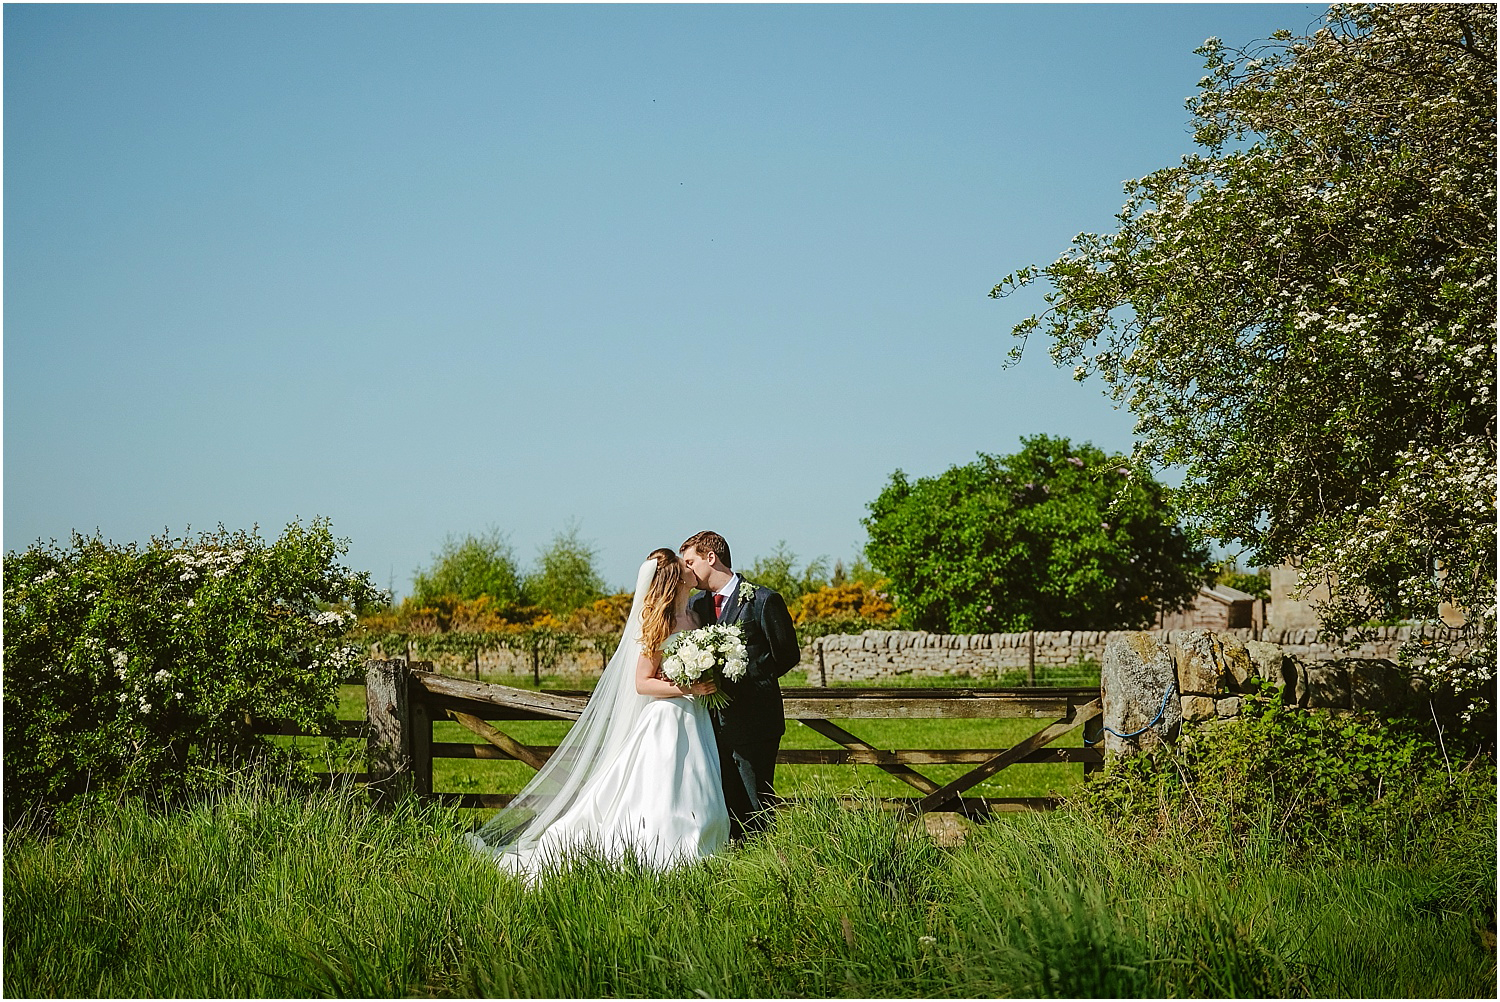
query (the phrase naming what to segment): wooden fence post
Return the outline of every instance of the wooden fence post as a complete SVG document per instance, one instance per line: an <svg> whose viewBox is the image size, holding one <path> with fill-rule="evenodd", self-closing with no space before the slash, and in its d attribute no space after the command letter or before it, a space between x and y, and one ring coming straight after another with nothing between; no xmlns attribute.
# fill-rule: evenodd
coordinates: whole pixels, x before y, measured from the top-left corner
<svg viewBox="0 0 1500 1002"><path fill-rule="evenodd" d="M1036 686L1035 663L1036 630L1028 631L1028 664L1027 677L1029 686Z"/></svg>
<svg viewBox="0 0 1500 1002"><path fill-rule="evenodd" d="M1082 737L1086 747L1096 748L1102 753L1103 749L1104 727L1104 719L1102 713L1083 724L1082 729ZM1104 767L1103 762L1084 762L1083 771L1086 776L1102 771ZM1102 686L1101 688L1101 706L1102 704Z"/></svg>
<svg viewBox="0 0 1500 1002"><path fill-rule="evenodd" d="M408 663L402 660L370 660L366 667L366 708L369 731L367 746L368 786L378 798L394 795L411 788L413 773L413 747L414 723L408 689ZM430 725L428 748L430 754Z"/></svg>

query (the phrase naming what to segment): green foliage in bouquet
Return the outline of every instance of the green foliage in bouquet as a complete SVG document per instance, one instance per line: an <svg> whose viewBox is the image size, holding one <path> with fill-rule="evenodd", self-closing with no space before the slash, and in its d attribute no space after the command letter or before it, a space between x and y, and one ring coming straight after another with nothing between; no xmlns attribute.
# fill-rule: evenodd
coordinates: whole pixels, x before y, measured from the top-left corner
<svg viewBox="0 0 1500 1002"><path fill-rule="evenodd" d="M220 529L193 537L158 536L142 547L75 534L70 546L39 543L4 556L4 712L5 814L8 821L29 808L62 803L88 790L104 793L148 789L165 794L194 785L218 756L267 751L270 745L250 732L253 720L286 720L314 728L327 718L338 686L360 657L344 640L356 610L380 599L368 575L338 564L348 542L333 538L327 519L306 526L293 522L274 543L250 532Z"/></svg>

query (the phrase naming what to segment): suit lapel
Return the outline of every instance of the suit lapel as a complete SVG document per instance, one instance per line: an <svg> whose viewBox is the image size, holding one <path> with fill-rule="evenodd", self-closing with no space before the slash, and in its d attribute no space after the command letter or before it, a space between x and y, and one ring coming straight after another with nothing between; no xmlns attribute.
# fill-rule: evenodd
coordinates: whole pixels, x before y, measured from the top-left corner
<svg viewBox="0 0 1500 1002"><path fill-rule="evenodd" d="M693 601L693 608L703 626L714 625L716 621L714 615L712 594L705 592Z"/></svg>
<svg viewBox="0 0 1500 1002"><path fill-rule="evenodd" d="M742 576L733 594L725 604L724 613L719 622L724 625L730 625L740 622L740 611L748 604L742 602L741 598L745 587L745 580Z"/></svg>

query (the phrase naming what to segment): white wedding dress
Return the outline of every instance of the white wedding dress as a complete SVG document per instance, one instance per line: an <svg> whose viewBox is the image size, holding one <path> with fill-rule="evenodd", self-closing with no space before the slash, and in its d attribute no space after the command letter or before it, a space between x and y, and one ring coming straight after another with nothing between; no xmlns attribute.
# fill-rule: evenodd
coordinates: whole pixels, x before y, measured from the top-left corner
<svg viewBox="0 0 1500 1002"><path fill-rule="evenodd" d="M478 833L467 836L472 847L495 861L501 869L530 879L564 862L572 854L587 854L619 861L631 858L652 869L663 870L714 854L729 840L730 823L722 788L718 751L709 712L695 697L655 698L634 691L635 660L639 655L639 606L656 564L649 560L638 577L636 602L621 643L582 715L549 761L522 793Z"/></svg>

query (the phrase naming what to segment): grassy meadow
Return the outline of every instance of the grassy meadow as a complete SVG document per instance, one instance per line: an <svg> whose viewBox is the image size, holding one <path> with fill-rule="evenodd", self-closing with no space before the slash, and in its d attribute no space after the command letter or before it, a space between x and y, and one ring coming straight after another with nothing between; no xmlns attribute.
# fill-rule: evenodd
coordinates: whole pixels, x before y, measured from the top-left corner
<svg viewBox="0 0 1500 1002"><path fill-rule="evenodd" d="M139 802L98 805L48 832L15 828L5 838L5 985L9 996L220 997L512 996L521 997L1170 997L1181 996L1494 997L1493 908L1495 880L1493 789L1459 813L1412 818L1398 843L1340 842L1292 853L1267 830L1221 841L1168 825L1151 834L1126 831L1084 808L1002 817L970 828L960 845L942 846L921 826L879 809L842 809L827 799L787 809L772 833L739 850L663 875L583 859L531 887L495 871L459 842L467 821L451 810L410 801L380 813L354 788L307 794L248 775L212 796L166 810Z"/></svg>
<svg viewBox="0 0 1500 1002"><path fill-rule="evenodd" d="M1080 766L1028 765L1005 770L978 791L992 796L1068 795L1064 808L1045 814L1006 814L978 824L948 815L914 822L869 800L851 807L836 798L910 795L911 789L872 767L781 767L780 790L805 799L780 811L774 831L719 856L663 875L584 858L528 887L467 850L461 836L485 815L409 799L376 810L356 785L310 791L291 770L239 769L216 790L168 805L141 799L93 803L11 827L3 847L6 994L30 997L1318 997L1494 997L1495 799L1493 773L1428 774L1423 796L1391 798L1288 828L1288 816L1232 810L1234 795L1201 786L1171 800L1132 794L1127 774L1084 785ZM840 723L878 747L1003 747L1038 729L1042 720L859 720ZM518 762L437 760L437 790L515 791L532 773ZM316 759L361 765L362 743L287 738ZM568 724L533 720L500 725L524 743L556 744ZM793 723L785 747L823 747L832 743ZM363 687L345 687L339 716L362 716ZM459 724L438 723L437 740L471 741ZM585 688L586 680L544 677L545 688ZM967 767L920 767L940 782Z"/></svg>

